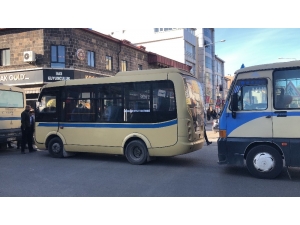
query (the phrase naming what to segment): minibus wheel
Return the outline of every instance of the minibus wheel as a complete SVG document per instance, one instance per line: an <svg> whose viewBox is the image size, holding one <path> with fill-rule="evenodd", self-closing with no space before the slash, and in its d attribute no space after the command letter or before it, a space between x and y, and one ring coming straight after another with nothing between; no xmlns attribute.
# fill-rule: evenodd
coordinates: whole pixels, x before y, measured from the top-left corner
<svg viewBox="0 0 300 225"><path fill-rule="evenodd" d="M125 155L128 161L132 164L139 165L144 163L147 161L148 153L147 147L145 145L142 141L138 140L133 140L127 144L125 151Z"/></svg>
<svg viewBox="0 0 300 225"><path fill-rule="evenodd" d="M252 175L258 178L263 178L272 179L276 177L281 173L283 166L283 162L282 157L278 151L274 148L270 146L266 145L258 145L260 146L253 147L248 154L246 160L246 164L249 171Z"/></svg>
<svg viewBox="0 0 300 225"><path fill-rule="evenodd" d="M48 150L51 155L52 156L56 158L62 158L63 156L63 144L60 138L56 137L56 138L51 139L48 146Z"/></svg>

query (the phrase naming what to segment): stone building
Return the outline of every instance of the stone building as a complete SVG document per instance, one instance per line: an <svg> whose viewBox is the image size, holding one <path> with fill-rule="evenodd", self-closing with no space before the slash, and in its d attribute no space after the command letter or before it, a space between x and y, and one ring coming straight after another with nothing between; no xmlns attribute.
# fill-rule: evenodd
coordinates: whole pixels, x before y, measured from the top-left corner
<svg viewBox="0 0 300 225"><path fill-rule="evenodd" d="M98 78L98 77L113 76L120 71L125 71L151 69L169 67L177 67L189 71L190 67L184 64L151 52L147 52L144 46L136 46L125 40L120 40L104 34L85 28L35 28L24 29L10 28L2 28L0 31L0 83L16 86L23 88L26 92L27 104L34 105L41 87L46 83L60 80Z"/></svg>

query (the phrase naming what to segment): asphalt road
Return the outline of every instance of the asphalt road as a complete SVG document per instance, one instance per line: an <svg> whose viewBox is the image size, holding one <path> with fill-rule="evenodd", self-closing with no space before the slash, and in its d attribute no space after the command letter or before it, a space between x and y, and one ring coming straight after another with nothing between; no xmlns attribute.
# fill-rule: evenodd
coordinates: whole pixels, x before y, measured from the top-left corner
<svg viewBox="0 0 300 225"><path fill-rule="evenodd" d="M121 156L82 153L73 157L61 159L52 158L47 151L42 150L32 153L20 154L20 150L10 149L0 151L0 196L13 197L11 196L65 197L71 196L78 197L102 197L106 196L113 197L209 197L275 196L300 196L300 169L296 168L289 169L292 179L290 180L285 167L280 176L273 180L263 180L252 177L245 167L217 165L217 135L210 131L210 125L207 125L208 135L213 144L195 152L174 157L158 158L144 165L132 165L128 163L125 157Z"/></svg>

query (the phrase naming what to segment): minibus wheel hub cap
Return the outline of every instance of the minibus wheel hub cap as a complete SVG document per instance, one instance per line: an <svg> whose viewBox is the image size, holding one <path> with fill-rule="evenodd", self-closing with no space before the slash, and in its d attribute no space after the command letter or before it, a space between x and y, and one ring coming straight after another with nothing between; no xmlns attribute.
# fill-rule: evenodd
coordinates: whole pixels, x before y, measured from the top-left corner
<svg viewBox="0 0 300 225"><path fill-rule="evenodd" d="M135 147L133 151L133 155L137 158L140 158L142 153L143 152L139 149L141 148Z"/></svg>
<svg viewBox="0 0 300 225"><path fill-rule="evenodd" d="M60 145L58 143L54 143L56 144L53 144L52 149L53 152L58 153L60 150Z"/></svg>
<svg viewBox="0 0 300 225"><path fill-rule="evenodd" d="M270 171L274 168L275 164L275 162L273 158L269 153L263 152L256 155L253 160L253 164L256 169L261 172L266 172Z"/></svg>

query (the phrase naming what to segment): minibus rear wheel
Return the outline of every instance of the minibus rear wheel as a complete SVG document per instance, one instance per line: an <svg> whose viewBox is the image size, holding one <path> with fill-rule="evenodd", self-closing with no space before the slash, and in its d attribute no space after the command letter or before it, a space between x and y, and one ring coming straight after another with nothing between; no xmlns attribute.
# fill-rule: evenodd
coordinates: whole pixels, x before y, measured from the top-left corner
<svg viewBox="0 0 300 225"><path fill-rule="evenodd" d="M56 137L56 138L51 139L48 146L48 150L51 155L52 156L56 158L62 158L63 156L63 144L60 138Z"/></svg>
<svg viewBox="0 0 300 225"><path fill-rule="evenodd" d="M147 148L143 142L139 140L133 140L127 144L125 151L125 155L127 159L131 164L138 165L144 164L147 160L148 155L148 151Z"/></svg>
<svg viewBox="0 0 300 225"><path fill-rule="evenodd" d="M249 171L252 175L258 178L264 178L271 179L275 178L281 173L283 166L283 162L282 157L278 151L274 148L270 146L266 145L260 145L252 148L248 154L246 160L246 164Z"/></svg>

